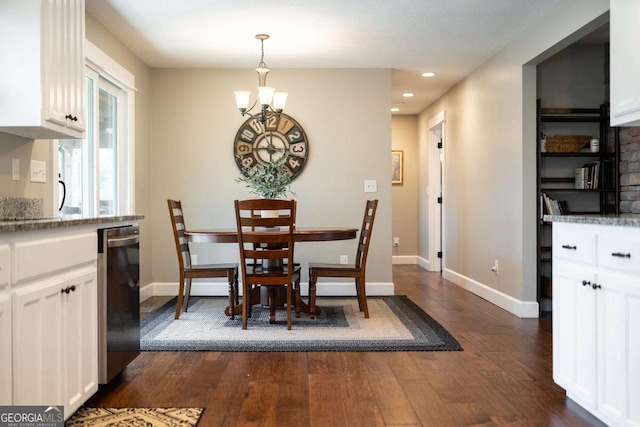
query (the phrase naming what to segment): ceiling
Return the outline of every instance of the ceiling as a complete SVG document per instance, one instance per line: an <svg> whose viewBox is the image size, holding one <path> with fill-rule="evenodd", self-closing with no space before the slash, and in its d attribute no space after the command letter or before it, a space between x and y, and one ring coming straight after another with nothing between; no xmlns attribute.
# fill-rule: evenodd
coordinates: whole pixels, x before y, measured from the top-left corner
<svg viewBox="0 0 640 427"><path fill-rule="evenodd" d="M258 65L261 45L254 35L264 32L272 37L264 43L265 63L276 73L278 68L392 68L392 90L388 105L400 107L398 114L417 114L556 6L560 0L259 0L86 0L87 12L114 34L150 67L185 67L252 68ZM420 74L427 71L438 73L435 77L425 78ZM410 91L416 95L407 99L401 95Z"/></svg>

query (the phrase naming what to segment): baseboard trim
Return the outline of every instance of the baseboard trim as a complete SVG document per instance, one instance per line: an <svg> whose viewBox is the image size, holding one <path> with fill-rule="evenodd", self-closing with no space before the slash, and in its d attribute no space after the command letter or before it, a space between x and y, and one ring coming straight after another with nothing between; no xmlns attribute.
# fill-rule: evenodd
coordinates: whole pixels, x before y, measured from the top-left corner
<svg viewBox="0 0 640 427"><path fill-rule="evenodd" d="M413 265L418 264L418 261L417 256L392 256L392 264L395 265L407 264L411 264Z"/></svg>
<svg viewBox="0 0 640 427"><path fill-rule="evenodd" d="M317 296L356 296L355 286L353 281L349 282L333 282L317 283ZM177 282L154 282L141 289L141 300L145 300L152 296L173 296L177 295L179 287ZM192 283L191 295L198 296L228 296L228 284L224 282L199 282L197 283ZM385 296L394 295L394 286L393 282L368 282L366 285L366 291L368 296ZM308 283L305 282L300 285L302 296L308 296Z"/></svg>
<svg viewBox="0 0 640 427"><path fill-rule="evenodd" d="M417 262L418 266L425 270L430 271L430 262L429 260L422 257L417 257Z"/></svg>
<svg viewBox="0 0 640 427"><path fill-rule="evenodd" d="M456 272L446 268L443 273L444 278L490 302L521 318L539 318L539 306L537 302L521 301Z"/></svg>

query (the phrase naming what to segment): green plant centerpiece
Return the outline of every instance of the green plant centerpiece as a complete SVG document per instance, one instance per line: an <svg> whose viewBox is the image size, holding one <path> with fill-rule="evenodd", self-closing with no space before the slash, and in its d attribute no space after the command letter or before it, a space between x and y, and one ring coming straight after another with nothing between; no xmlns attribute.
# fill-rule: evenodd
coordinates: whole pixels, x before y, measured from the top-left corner
<svg viewBox="0 0 640 427"><path fill-rule="evenodd" d="M235 179L237 183L243 182L248 189L249 187L251 193L263 198L280 198L288 195L295 196L294 192L290 190L291 175L285 164L287 157L283 156L270 162L261 163L257 163L252 166L248 167L242 169L243 176Z"/></svg>

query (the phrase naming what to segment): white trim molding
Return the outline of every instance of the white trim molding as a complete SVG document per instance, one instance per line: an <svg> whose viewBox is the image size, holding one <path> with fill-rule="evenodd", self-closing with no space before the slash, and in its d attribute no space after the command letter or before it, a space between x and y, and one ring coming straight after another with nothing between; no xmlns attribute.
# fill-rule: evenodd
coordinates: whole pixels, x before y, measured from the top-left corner
<svg viewBox="0 0 640 427"><path fill-rule="evenodd" d="M419 256L417 256L417 265L423 269L429 271L431 271L430 265L430 261L429 260Z"/></svg>
<svg viewBox="0 0 640 427"><path fill-rule="evenodd" d="M443 275L444 278L490 302L507 311L521 318L539 318L539 306L537 302L533 301L521 301L501 292L465 276L445 268Z"/></svg>

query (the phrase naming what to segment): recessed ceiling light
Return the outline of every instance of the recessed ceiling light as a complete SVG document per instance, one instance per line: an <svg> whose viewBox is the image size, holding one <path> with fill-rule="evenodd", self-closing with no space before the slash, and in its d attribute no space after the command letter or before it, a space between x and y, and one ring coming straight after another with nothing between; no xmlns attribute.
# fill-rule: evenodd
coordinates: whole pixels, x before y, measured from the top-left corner
<svg viewBox="0 0 640 427"><path fill-rule="evenodd" d="M414 93L406 92L408 93L403 93L403 95L402 96L407 98L415 96L414 95Z"/></svg>
<svg viewBox="0 0 640 427"><path fill-rule="evenodd" d="M389 110L391 110L391 112L399 112L400 110L401 109L397 107L393 107Z"/></svg>
<svg viewBox="0 0 640 427"><path fill-rule="evenodd" d="M426 72L422 73L422 76L425 77L432 77L436 75L436 73L434 72Z"/></svg>

